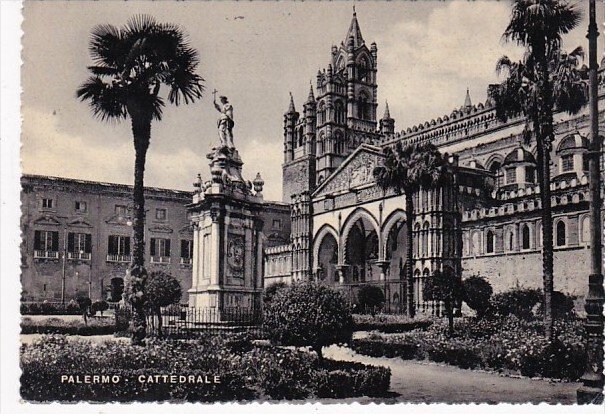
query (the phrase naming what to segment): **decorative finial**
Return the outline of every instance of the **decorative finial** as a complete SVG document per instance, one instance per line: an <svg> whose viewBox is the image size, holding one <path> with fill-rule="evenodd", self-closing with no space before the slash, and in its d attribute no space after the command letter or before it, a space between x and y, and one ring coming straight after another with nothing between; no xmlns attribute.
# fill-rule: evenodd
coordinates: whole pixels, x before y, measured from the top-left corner
<svg viewBox="0 0 605 414"><path fill-rule="evenodd" d="M469 88L467 87L465 100L464 105L465 108L468 108L472 107L472 104L470 96Z"/></svg>
<svg viewBox="0 0 605 414"><path fill-rule="evenodd" d="M353 4L353 16L356 16L356 13L355 4Z"/></svg>
<svg viewBox="0 0 605 414"><path fill-rule="evenodd" d="M384 111L383 119L390 119L390 113L388 103L389 102L385 100L385 113Z"/></svg>
<svg viewBox="0 0 605 414"><path fill-rule="evenodd" d="M289 113L294 113L295 111L293 96L291 92L289 93L290 97L290 102L288 110Z"/></svg>

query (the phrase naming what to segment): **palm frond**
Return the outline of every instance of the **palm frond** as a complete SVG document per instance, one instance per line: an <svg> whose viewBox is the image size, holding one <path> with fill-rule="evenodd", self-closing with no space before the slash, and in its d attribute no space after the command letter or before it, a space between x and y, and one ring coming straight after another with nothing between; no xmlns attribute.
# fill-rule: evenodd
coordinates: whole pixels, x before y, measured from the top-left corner
<svg viewBox="0 0 605 414"><path fill-rule="evenodd" d="M88 101L93 112L94 116L98 117L103 120L114 119L119 120L125 118L127 114L126 105L126 97L123 90L119 87L105 83L99 76L91 77L79 87L76 93L77 97L82 101Z"/></svg>

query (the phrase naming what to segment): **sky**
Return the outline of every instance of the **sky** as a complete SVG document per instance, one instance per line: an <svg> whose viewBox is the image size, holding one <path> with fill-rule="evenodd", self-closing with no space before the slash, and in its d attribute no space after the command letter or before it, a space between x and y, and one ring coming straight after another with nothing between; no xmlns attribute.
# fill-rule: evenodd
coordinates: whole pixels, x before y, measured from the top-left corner
<svg viewBox="0 0 605 414"><path fill-rule="evenodd" d="M91 64L88 48L91 29L98 24L123 25L134 14L150 14L159 21L178 24L188 33L191 45L199 51L201 62L197 71L205 80L205 93L202 100L188 106L166 107L162 121L153 123L144 183L149 186L189 190L198 172L206 179L210 176L206 155L218 139L216 127L217 113L212 104L212 90L228 96L235 113L234 140L244 163L244 178L252 180L259 171L266 182L264 192L266 199L281 200L281 164L283 160L283 114L287 108L291 91L299 112L318 69L328 67L331 46L344 40L353 12L351 2L231 2L107 1L89 2L25 2L22 45L22 172L127 184L133 181L134 150L129 122L103 122L93 117L88 106L75 98L75 91L88 76L86 67ZM444 115L461 106L468 87L473 103L485 102L487 85L496 82L495 63L500 56L521 57L522 49L501 39L510 15L510 3L506 1L392 1L354 3L365 44L376 42L378 46L378 114L382 114L386 100L398 130ZM587 16L580 26L565 38L564 48L586 47ZM603 22L603 3L598 1L598 20ZM588 2L579 2L578 7L586 15ZM599 56L604 48L600 35Z"/></svg>

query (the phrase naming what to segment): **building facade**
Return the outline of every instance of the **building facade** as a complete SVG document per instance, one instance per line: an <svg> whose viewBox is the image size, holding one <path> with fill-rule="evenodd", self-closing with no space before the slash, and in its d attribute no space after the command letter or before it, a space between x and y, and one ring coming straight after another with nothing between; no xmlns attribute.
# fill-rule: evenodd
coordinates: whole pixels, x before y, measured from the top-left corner
<svg viewBox="0 0 605 414"><path fill-rule="evenodd" d="M22 235L22 263L21 268L22 300L58 302L84 296L95 300L106 299L119 302L123 291L125 274L131 260L132 244L132 186L32 175L23 175L21 199L22 207L21 225ZM187 291L191 284L192 246L192 231L185 205L191 201L191 192L146 187L145 192L147 214L145 226L146 261L149 271L159 270L166 271L178 279L183 291L183 301L187 301Z"/></svg>
<svg viewBox="0 0 605 414"><path fill-rule="evenodd" d="M132 257L132 186L26 174L21 179L22 227L21 264L22 301L66 302L83 296L117 302L121 300L126 273ZM164 271L176 277L182 288L182 303L189 302L189 290L192 286L192 274L194 251L193 239L195 227L187 208L196 193L192 192L146 187L145 192L146 206L145 241L145 258L148 271ZM287 203L266 201L258 215L263 227L260 236L263 248L269 249L288 243L290 236L290 207Z"/></svg>
<svg viewBox="0 0 605 414"><path fill-rule="evenodd" d="M377 116L377 91L378 49L376 43L365 44L355 12L345 39L328 54L328 67L317 74L315 89L311 89L300 114L291 95L284 121L283 201L291 205L292 229L291 242L266 251L266 281L320 280L344 290L355 301L355 291L364 284L376 284L385 291L388 308L398 311L405 303L404 280L407 242L404 227L407 220L413 220L414 296L418 310L434 309L433 304L423 298L423 283L436 271L449 267L465 278L474 274L486 277L498 292L515 286L542 287L541 225L535 142L526 144L523 137L524 119L520 117L502 124L496 117L493 101L473 105L468 89L463 104L448 114L397 132L387 104L381 120ZM555 289L579 296L585 295L590 268L588 168L587 164L589 121L587 109L577 115L555 114L556 135L551 154L551 183L554 224ZM405 196L382 190L375 183L371 171L383 161L383 149L398 142L409 144L431 142L450 158L454 171L452 182L441 188L420 190L414 196L415 215L409 219L404 212ZM605 71L599 72L599 100L605 97ZM600 124L605 131L605 111L600 111Z"/></svg>

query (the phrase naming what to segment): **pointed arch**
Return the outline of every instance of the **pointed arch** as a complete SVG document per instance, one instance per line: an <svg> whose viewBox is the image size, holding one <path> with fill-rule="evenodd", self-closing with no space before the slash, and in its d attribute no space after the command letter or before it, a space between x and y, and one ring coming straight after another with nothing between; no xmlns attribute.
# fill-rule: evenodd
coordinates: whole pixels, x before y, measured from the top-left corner
<svg viewBox="0 0 605 414"><path fill-rule="evenodd" d="M338 263L343 263L343 259L340 254L341 250L339 246L339 236L337 231L332 226L328 224L324 224L319 230L314 237L313 242L313 269L318 268L319 251L321 244L326 236L329 235L333 236L337 244L338 258Z"/></svg>
<svg viewBox="0 0 605 414"><path fill-rule="evenodd" d="M363 219L367 220L370 224L378 237L378 250L381 254L383 251L383 240L378 222L374 216L366 209L362 207L357 207L345 220L340 234L339 245L339 258L344 259L344 250L346 247L348 237L351 230L358 220Z"/></svg>

